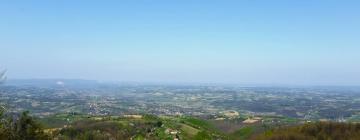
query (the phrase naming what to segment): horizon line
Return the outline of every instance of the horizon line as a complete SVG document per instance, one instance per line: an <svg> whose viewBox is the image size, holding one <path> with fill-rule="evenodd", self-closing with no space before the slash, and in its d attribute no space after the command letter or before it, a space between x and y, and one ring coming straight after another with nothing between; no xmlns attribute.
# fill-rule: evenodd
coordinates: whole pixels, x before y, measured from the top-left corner
<svg viewBox="0 0 360 140"><path fill-rule="evenodd" d="M250 87L360 87L360 85L354 84L300 84L278 83L267 83L245 82L194 82L172 81L139 81L123 80L125 81L119 80L98 80L94 79L76 78L9 78L5 81L17 81L36 80L42 80L69 81L91 81L96 82L99 84L133 84L154 85L183 85L210 86L229 86Z"/></svg>

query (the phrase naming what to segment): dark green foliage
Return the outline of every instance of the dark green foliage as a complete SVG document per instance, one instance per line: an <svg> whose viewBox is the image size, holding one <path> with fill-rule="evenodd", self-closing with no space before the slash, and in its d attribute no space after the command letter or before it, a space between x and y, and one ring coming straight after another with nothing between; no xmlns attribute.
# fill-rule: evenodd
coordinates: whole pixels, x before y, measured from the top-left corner
<svg viewBox="0 0 360 140"><path fill-rule="evenodd" d="M287 128L282 128L275 130L270 131L263 134L254 139L258 140L269 140L267 139L274 140L352 140L359 139L360 137L360 124L345 123L325 122L318 122L316 123L310 123L299 126Z"/></svg>
<svg viewBox="0 0 360 140"><path fill-rule="evenodd" d="M157 127L161 127L163 125L162 121L157 121L155 125Z"/></svg>
<svg viewBox="0 0 360 140"><path fill-rule="evenodd" d="M116 121L108 120L97 121L93 120L85 120L83 121L78 121L74 123L69 127L63 128L55 134L58 139L63 140L73 139L80 140L88 140L92 139L101 140L115 139L120 140L125 139L129 139L135 136L138 137L148 137L150 138L155 136L150 136L153 132L154 128L157 128L162 125L161 121L154 122L148 121L143 122L141 121L137 122L135 121L125 120L121 121L121 120ZM125 122L127 123L120 123Z"/></svg>
<svg viewBox="0 0 360 140"><path fill-rule="evenodd" d="M1 121L0 126L0 139L3 140L45 140L50 139L50 137L44 133L42 126L38 123L31 117L28 114L28 112L24 112L18 117L11 116L9 117L5 117L1 111L0 116Z"/></svg>
<svg viewBox="0 0 360 140"><path fill-rule="evenodd" d="M94 121L88 120L83 120L85 121L81 121L74 123L72 127L65 128L61 129L58 133L59 139L65 139L63 140L70 139L88 140L95 139L93 140L102 139L106 139L115 138L119 139L127 135L123 135L120 130L121 127L120 124L115 123L111 122Z"/></svg>

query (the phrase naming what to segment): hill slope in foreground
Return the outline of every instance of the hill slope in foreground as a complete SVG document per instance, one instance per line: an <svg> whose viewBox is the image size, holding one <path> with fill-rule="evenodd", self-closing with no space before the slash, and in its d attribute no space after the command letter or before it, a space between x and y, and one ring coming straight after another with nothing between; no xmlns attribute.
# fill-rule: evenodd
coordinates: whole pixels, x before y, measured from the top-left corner
<svg viewBox="0 0 360 140"><path fill-rule="evenodd" d="M255 138L257 140L359 140L360 138L360 124L350 123L345 123L323 122L318 122L316 123L309 123L298 126L283 128L275 129L267 131L260 135Z"/></svg>
<svg viewBox="0 0 360 140"><path fill-rule="evenodd" d="M360 138L360 124L350 123L319 122L315 123L308 123L299 125L283 127L274 127L267 129L261 129L261 125L246 126L230 133L219 130L213 123L205 120L189 117L173 117L163 116L141 115L126 115L121 117L115 116L108 116L104 117L75 114L59 114L51 117L36 120L25 113L24 113L17 117L11 116L1 115L0 132L0 139L5 140L37 140L48 139L67 140L71 139L82 140L122 140L126 139L139 140L172 140L176 139L185 140L240 140L244 139L263 140L354 140Z"/></svg>

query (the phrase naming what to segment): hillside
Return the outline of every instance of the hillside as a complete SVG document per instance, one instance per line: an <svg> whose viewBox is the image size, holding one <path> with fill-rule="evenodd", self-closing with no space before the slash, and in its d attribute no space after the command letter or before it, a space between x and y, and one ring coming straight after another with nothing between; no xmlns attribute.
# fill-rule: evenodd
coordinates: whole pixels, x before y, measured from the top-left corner
<svg viewBox="0 0 360 140"><path fill-rule="evenodd" d="M192 117L176 116L131 115L115 116L93 116L78 114L60 114L45 118L34 118L28 115L28 111L18 115L4 114L0 112L1 119L0 128L0 139L5 140L46 140L50 139L65 140L95 140L99 139L108 140L121 140L125 139L142 140L172 140L176 139L183 140L243 140L247 139L260 140L347 140L354 140L360 138L360 124L354 123L345 123L323 122L300 124L289 126L281 125L283 126L265 128L263 124L243 126L232 132L226 132L218 128L217 125L210 121Z"/></svg>
<svg viewBox="0 0 360 140"><path fill-rule="evenodd" d="M318 122L316 123L309 123L298 126L281 128L278 129L270 130L254 138L254 140L358 140L360 137L360 124L348 123L323 122Z"/></svg>
<svg viewBox="0 0 360 140"><path fill-rule="evenodd" d="M95 116L60 114L49 118L41 119L40 120L43 124L47 124L46 127L45 132L55 138L60 140L73 139L132 139L143 140L141 139L160 140L187 139L201 140L206 139L226 139L227 136L216 130L213 125L206 121L199 119L188 117L171 117L163 116L141 115L108 116L104 117Z"/></svg>

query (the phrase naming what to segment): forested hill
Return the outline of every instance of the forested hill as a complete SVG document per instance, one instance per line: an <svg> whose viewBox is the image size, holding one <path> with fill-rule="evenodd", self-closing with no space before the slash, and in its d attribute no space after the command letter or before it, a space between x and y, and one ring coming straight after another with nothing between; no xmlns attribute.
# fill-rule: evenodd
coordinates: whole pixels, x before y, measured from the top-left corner
<svg viewBox="0 0 360 140"><path fill-rule="evenodd" d="M324 122L318 122L316 123L309 123L298 126L282 128L268 131L254 138L256 140L359 140L360 138L360 124L356 123L346 123Z"/></svg>
<svg viewBox="0 0 360 140"><path fill-rule="evenodd" d="M354 123L344 123L326 122L308 123L290 127L284 127L253 133L245 128L239 130L238 133L229 134L220 132L210 123L204 120L188 117L160 117L148 115L132 115L118 118L108 117L93 117L78 115L73 118L75 121L66 125L62 125L62 121L68 116L60 115L48 119L48 123L38 120L30 116L25 112L19 115L5 115L0 112L0 140L49 140L53 139L64 140L87 140L106 139L121 140L126 139L147 140L171 140L175 139L186 140L241 140L245 139L260 140L358 140L360 137L360 124ZM61 127L49 127L48 124L61 124Z"/></svg>

